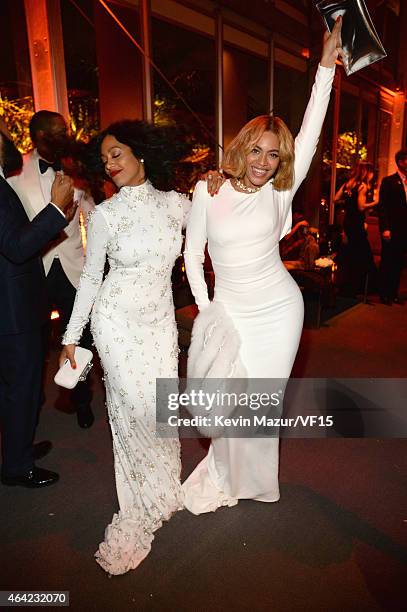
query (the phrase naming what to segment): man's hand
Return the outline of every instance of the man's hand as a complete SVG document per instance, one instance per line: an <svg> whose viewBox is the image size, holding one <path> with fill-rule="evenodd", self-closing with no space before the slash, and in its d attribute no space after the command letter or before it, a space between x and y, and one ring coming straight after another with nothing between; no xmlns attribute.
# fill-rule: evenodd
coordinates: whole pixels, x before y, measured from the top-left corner
<svg viewBox="0 0 407 612"><path fill-rule="evenodd" d="M73 182L71 178L57 171L51 190L51 202L57 206L65 213L66 210L72 206L73 202L74 191L73 186Z"/></svg>
<svg viewBox="0 0 407 612"><path fill-rule="evenodd" d="M64 346L61 352L59 359L59 365L61 368L67 358L68 359L72 368L72 369L76 369L75 354L76 345L74 344L69 344L65 346Z"/></svg>
<svg viewBox="0 0 407 612"><path fill-rule="evenodd" d="M343 55L341 36L342 17L338 16L331 33L327 31L324 35L323 49L320 64L325 67L330 68L334 67L338 57Z"/></svg>
<svg viewBox="0 0 407 612"><path fill-rule="evenodd" d="M65 217L68 222L68 223L72 220L76 213L78 206L78 201L72 200L70 205L64 210Z"/></svg>
<svg viewBox="0 0 407 612"><path fill-rule="evenodd" d="M387 241L391 240L391 232L390 230L386 230L382 232L382 236L385 241Z"/></svg>

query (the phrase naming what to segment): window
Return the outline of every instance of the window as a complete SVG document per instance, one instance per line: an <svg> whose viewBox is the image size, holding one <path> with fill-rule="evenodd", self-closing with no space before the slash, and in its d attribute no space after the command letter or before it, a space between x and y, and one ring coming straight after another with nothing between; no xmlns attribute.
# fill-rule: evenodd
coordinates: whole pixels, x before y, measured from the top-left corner
<svg viewBox="0 0 407 612"><path fill-rule="evenodd" d="M224 141L226 147L246 122L256 116L270 113L268 92L269 88L268 61L225 44L223 57L224 99Z"/></svg>
<svg viewBox="0 0 407 612"><path fill-rule="evenodd" d="M31 141L29 135L28 125L34 110L29 53L23 0L3 0L1 8L0 37L2 48L0 67L0 114L5 120L13 136L14 142L23 153L31 149Z"/></svg>
<svg viewBox="0 0 407 612"><path fill-rule="evenodd" d="M177 175L177 189L187 192L194 185L202 171L214 167L216 146L215 133L215 46L214 41L201 35L152 17L152 44L154 61L169 81L184 98L193 111L193 114L157 72L153 70L154 96L154 120L156 124L182 126L193 149L193 153L190 158L190 164L180 164Z"/></svg>
<svg viewBox="0 0 407 612"><path fill-rule="evenodd" d="M61 12L68 98L72 132L78 139L87 140L99 130L99 104L98 77L93 8L93 0L76 0L77 8L70 2L61 2Z"/></svg>

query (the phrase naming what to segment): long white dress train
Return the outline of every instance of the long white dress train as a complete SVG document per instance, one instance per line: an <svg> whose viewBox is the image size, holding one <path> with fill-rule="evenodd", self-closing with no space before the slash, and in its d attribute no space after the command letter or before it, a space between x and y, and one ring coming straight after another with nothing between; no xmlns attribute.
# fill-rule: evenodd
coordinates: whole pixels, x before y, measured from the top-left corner
<svg viewBox="0 0 407 612"><path fill-rule="evenodd" d="M120 192L98 206L89 219L86 261L69 324L62 344L77 343L91 312L91 325L94 341L103 366L109 418L112 433L117 494L120 509L106 530L104 540L96 554L96 561L110 574L121 574L136 567L148 555L155 530L176 511L183 507L183 495L180 483L180 447L178 439L157 438L155 431L155 378L178 378L178 345L171 282L171 273L182 244L181 227L190 209L190 201L175 192L159 192L148 181L137 187L122 187ZM102 283L106 255L110 265L110 271Z"/></svg>
<svg viewBox="0 0 407 612"><path fill-rule="evenodd" d="M306 175L316 148L328 105L335 70L319 66L301 129L295 141L295 179L293 188L288 191L276 191L271 180L256 193L241 193L235 190L230 181L226 181L216 196L210 197L204 183L198 183L195 190L184 255L188 279L199 309L204 309L209 302L202 266L206 241L215 274L215 301L222 303L233 322L241 338L241 357L249 378L269 378L288 379L298 348L303 322L303 301L298 286L284 267L279 254L279 240L291 229L291 204L293 196ZM223 505L235 505L240 497L270 502L279 500L278 465L279 440L275 438L217 438L212 441L207 455L183 484L186 507L195 514L212 511Z"/></svg>

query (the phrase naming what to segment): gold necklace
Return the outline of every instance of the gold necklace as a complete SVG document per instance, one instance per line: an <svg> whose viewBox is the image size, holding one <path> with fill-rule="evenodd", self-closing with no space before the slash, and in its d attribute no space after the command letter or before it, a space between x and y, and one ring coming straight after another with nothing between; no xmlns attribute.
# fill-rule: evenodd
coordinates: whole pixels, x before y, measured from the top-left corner
<svg viewBox="0 0 407 612"><path fill-rule="evenodd" d="M240 179L236 177L235 179L235 183L237 187L243 191L250 193L254 193L259 191L262 188L260 187L249 187L244 184Z"/></svg>

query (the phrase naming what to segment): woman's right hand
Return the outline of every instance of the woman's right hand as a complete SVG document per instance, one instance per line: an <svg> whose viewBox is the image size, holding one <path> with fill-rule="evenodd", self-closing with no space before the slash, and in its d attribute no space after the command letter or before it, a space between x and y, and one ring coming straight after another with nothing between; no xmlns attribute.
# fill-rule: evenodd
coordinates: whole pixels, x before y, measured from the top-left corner
<svg viewBox="0 0 407 612"><path fill-rule="evenodd" d="M74 344L69 344L64 346L61 352L59 359L59 365L61 368L67 358L68 359L70 363L72 369L76 369L75 354L76 345Z"/></svg>
<svg viewBox="0 0 407 612"><path fill-rule="evenodd" d="M223 174L223 171L211 170L200 176L201 180L205 180L207 183L207 187L208 193L212 196L218 193L220 188L226 180Z"/></svg>

